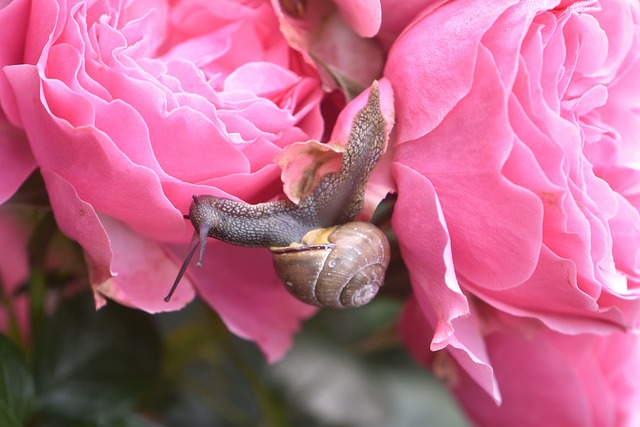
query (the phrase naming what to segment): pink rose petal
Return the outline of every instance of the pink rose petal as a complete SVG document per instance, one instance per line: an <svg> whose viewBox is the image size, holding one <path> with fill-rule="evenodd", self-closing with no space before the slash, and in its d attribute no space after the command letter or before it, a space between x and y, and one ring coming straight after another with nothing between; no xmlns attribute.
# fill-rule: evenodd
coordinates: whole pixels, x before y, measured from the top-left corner
<svg viewBox="0 0 640 427"><path fill-rule="evenodd" d="M528 337L511 330L505 330L490 334L487 340L490 355L503 392L504 399L501 406L497 406L460 370L460 380L454 390L465 410L478 425L511 426L516 419L522 427L546 425L579 426L589 425L606 427L629 426L635 425L640 416L637 387L630 385L640 379L640 373L637 368L637 359L640 354L640 345L636 336L629 334L617 334L611 337L573 336L555 334L543 329Z"/></svg>
<svg viewBox="0 0 640 427"><path fill-rule="evenodd" d="M436 350L444 347L454 331L451 323L453 319L470 314L466 297L462 293L454 273L450 239L445 218L433 187L430 182L417 172L403 165L395 163L393 169L395 180L398 186L398 199L395 206L392 226L398 238L403 258L409 270L416 299L426 313L435 312L435 334L431 349ZM405 197L410 194L420 194L419 197ZM420 211L420 216L416 215Z"/></svg>
<svg viewBox="0 0 640 427"><path fill-rule="evenodd" d="M410 353L418 362L431 369L446 384L455 388L461 381L461 374L466 381L472 380L474 387L483 388L483 399L490 395L494 400L493 404L500 404L502 397L483 342L478 339L478 323L475 316L457 318L454 322L456 326L456 335L462 336L471 346L466 348L460 341L453 339L449 348L438 351L429 348L430 334L433 330L432 319L427 320L429 311L424 311L413 297L406 302L399 324L399 332ZM459 374L456 364L464 368L464 372Z"/></svg>
<svg viewBox="0 0 640 427"><path fill-rule="evenodd" d="M36 164L27 141L23 133L9 125L2 116L0 111L0 205L10 198L31 173L35 170Z"/></svg>
<svg viewBox="0 0 640 427"><path fill-rule="evenodd" d="M479 69L476 83L467 97L463 98L450 113L450 119L443 122L429 134L417 140L405 142L396 148L395 161L406 165L427 177L434 186L444 212L451 238L452 250L458 272L473 285L501 289L517 286L529 277L535 267L542 237L541 231L542 207L537 197L527 190L513 184L502 176L500 169L512 145L504 101L498 96L503 90L493 68L484 66ZM480 54L477 63L488 60L487 56ZM484 119L491 116L491 122Z"/></svg>
<svg viewBox="0 0 640 427"><path fill-rule="evenodd" d="M373 37L379 30L381 22L381 6L379 0L372 1L368 0L337 0L336 4L342 16L349 25L360 37Z"/></svg>

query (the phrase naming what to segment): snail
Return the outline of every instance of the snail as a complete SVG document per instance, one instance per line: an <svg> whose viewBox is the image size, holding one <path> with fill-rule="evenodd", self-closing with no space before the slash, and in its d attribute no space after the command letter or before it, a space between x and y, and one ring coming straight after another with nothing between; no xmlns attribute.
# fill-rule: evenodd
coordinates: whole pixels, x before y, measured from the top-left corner
<svg viewBox="0 0 640 427"><path fill-rule="evenodd" d="M374 168L384 152L388 127L381 112L378 82L373 82L366 106L356 114L341 163L340 171L327 174L321 178L314 188L296 204L287 199L255 204L208 195L194 196L187 216L195 230L188 253L165 300L169 301L195 253L199 249L199 256L196 266L201 267L208 236L234 245L269 248L273 256L275 271L290 292L302 301L313 305L335 308L357 307L370 301L383 283L384 274L390 258L389 242L383 232L370 223L353 221L362 209L366 184Z"/></svg>

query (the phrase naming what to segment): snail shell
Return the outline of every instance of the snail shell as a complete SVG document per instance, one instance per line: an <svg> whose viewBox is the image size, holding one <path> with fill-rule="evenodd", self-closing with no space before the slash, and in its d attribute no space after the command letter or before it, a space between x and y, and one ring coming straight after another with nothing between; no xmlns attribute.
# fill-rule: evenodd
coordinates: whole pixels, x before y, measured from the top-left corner
<svg viewBox="0 0 640 427"><path fill-rule="evenodd" d="M381 230L371 224L364 222L351 222L346 224L323 229L312 230L303 236L302 244L295 244L285 247L270 247L276 272L289 291L296 297L306 303L322 307L341 308L359 307L371 301L382 285L390 257L390 248L387 238Z"/></svg>

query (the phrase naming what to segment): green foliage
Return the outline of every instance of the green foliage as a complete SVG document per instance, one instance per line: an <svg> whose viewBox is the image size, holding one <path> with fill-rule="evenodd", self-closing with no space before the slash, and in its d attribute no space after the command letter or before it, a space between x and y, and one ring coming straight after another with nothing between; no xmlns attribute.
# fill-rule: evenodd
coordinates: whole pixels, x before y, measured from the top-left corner
<svg viewBox="0 0 640 427"><path fill-rule="evenodd" d="M39 419L47 421L47 425L81 425L94 426L131 425L128 416L137 399L143 394L160 372L160 341L150 316L112 304L96 312L89 297L67 300L46 323L35 343L33 355L33 371L37 390L36 409Z"/></svg>
<svg viewBox="0 0 640 427"><path fill-rule="evenodd" d="M0 334L0 425L7 427L21 427L29 414L33 403L34 391L34 386L32 377L25 362L22 358L17 348L6 338Z"/></svg>

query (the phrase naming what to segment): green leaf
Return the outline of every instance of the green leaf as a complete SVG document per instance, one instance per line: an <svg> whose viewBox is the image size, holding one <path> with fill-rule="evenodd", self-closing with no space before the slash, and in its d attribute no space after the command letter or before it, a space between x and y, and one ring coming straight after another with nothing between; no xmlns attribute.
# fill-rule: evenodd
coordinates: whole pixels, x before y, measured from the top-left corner
<svg viewBox="0 0 640 427"><path fill-rule="evenodd" d="M254 345L232 335L221 320L206 306L199 302L194 302L180 312L164 313L155 317L165 332L166 353L164 362L166 381L163 387L156 387L156 391L163 393L163 403L159 411L162 415L161 419L169 426L197 426L241 427L259 425L264 427L283 426L269 413L271 406L263 402L264 387L257 371L266 364L262 355Z"/></svg>
<svg viewBox="0 0 640 427"><path fill-rule="evenodd" d="M36 343L34 355L34 374L36 383L38 416L41 421L47 420L45 425L65 425L55 420L63 420L69 425L117 425L116 420L120 420L131 410L135 403L152 384L160 369L160 345L156 330L149 315L111 303L97 312L89 296L66 301L48 321Z"/></svg>
<svg viewBox="0 0 640 427"><path fill-rule="evenodd" d="M5 336L0 334L0 425L8 427L20 427L24 425L24 421L29 414L33 398L34 386L31 375L20 353L17 349Z"/></svg>

